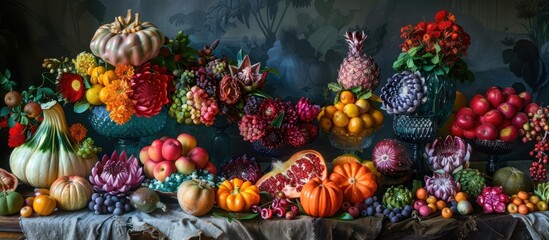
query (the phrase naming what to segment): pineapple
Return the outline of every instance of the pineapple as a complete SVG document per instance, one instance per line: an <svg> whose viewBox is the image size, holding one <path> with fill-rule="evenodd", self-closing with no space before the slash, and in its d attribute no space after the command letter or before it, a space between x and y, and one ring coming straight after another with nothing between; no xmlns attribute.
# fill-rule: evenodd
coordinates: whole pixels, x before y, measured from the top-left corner
<svg viewBox="0 0 549 240"><path fill-rule="evenodd" d="M363 90L369 90L374 91L378 85L381 77L379 67L371 56L366 55L363 51L363 44L367 36L362 32L354 31L345 33L346 41L349 46L349 51L347 56L343 61L340 67L338 78L338 82L346 89L358 86L361 86Z"/></svg>

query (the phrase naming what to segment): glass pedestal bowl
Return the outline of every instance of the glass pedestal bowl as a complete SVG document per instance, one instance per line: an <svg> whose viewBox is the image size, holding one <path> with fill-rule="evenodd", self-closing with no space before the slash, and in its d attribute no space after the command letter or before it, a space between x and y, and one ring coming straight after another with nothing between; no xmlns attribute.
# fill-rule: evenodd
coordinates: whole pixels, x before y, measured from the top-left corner
<svg viewBox="0 0 549 240"><path fill-rule="evenodd" d="M133 155L137 157L139 156L139 152L142 146L139 145L140 138L152 135L156 133L162 129L166 122L167 115L167 111L165 108L158 114L149 118L145 117L137 117L134 115L129 121L124 124L118 124L111 120L109 113L104 106L97 106L92 109L89 118L90 124L97 133L101 135L112 139L116 139L116 141L114 149L118 152L125 151L128 156Z"/></svg>
<svg viewBox="0 0 549 240"><path fill-rule="evenodd" d="M430 170L428 167L423 155L425 144L431 141L433 141L437 134L438 129L436 117L432 116L395 115L393 121L393 130L398 139L411 144L412 149L413 171L414 179L423 180L425 175L430 175Z"/></svg>
<svg viewBox="0 0 549 240"><path fill-rule="evenodd" d="M336 148L343 150L346 153L353 154L358 151L368 148L372 145L375 134L376 129L367 129L360 133L356 135L350 134L346 132L335 131L331 131L327 134L331 145Z"/></svg>
<svg viewBox="0 0 549 240"><path fill-rule="evenodd" d="M497 170L508 165L505 161L500 161L497 155L506 154L512 152L518 145L519 141L517 140L512 141L492 140L486 140L474 139L469 141L472 147L476 150L480 152L488 155L487 163L485 170L486 175L491 177Z"/></svg>

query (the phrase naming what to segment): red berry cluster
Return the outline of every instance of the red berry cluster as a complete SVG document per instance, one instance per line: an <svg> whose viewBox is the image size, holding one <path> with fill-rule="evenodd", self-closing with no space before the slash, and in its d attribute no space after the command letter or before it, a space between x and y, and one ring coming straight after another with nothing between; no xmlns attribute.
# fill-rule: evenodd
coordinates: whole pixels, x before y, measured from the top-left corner
<svg viewBox="0 0 549 240"><path fill-rule="evenodd" d="M530 168L530 175L535 182L542 181L547 179L547 170L545 166L548 163L549 159L547 152L549 152L549 126L548 122L549 114L549 107L541 107L534 113L529 113L530 121L524 125L523 130L526 132L523 138L523 142L534 140L536 141L534 148L529 154L537 159L531 164L533 165Z"/></svg>
<svg viewBox="0 0 549 240"><path fill-rule="evenodd" d="M266 220L271 219L275 215L280 218L284 217L289 220L293 220L299 213L299 209L296 203L292 202L290 199L286 198L284 192L278 192L273 200L261 206L255 205L251 208L252 212L260 214L262 218Z"/></svg>

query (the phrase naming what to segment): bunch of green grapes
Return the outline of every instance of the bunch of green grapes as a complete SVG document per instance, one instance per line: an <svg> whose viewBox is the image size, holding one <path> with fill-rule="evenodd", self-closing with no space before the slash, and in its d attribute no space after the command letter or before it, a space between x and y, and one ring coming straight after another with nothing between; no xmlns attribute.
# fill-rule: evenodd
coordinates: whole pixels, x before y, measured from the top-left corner
<svg viewBox="0 0 549 240"><path fill-rule="evenodd" d="M102 148L94 145L94 141L92 138L88 137L80 144L78 149L77 151L77 155L82 158L88 158L98 153L98 152L102 151Z"/></svg>
<svg viewBox="0 0 549 240"><path fill-rule="evenodd" d="M172 103L169 109L169 116L175 119L179 123L192 124L192 112L193 108L188 103L187 93L189 90L189 86L194 80L195 76L193 71L186 70L181 73L181 77L177 79L174 83L176 90L172 96Z"/></svg>

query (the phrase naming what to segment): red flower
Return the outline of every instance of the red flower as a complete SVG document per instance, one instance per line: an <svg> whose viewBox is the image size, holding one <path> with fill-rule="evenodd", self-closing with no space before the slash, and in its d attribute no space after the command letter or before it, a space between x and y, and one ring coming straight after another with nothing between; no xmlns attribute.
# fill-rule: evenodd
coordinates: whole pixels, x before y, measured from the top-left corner
<svg viewBox="0 0 549 240"><path fill-rule="evenodd" d="M441 30L445 30L451 27L454 24L451 21L447 20L445 21L439 22L438 25L438 29Z"/></svg>
<svg viewBox="0 0 549 240"><path fill-rule="evenodd" d="M435 15L435 22L438 23L442 21L446 20L448 14L446 10L442 10L438 12Z"/></svg>
<svg viewBox="0 0 549 240"><path fill-rule="evenodd" d="M163 105L167 104L169 101L167 97L168 93L168 83L172 81L174 76L165 74L166 70L165 68L160 68L156 65L152 67L148 63L142 66L141 72L136 74L131 80L131 86L133 93L130 98L134 104L136 116L141 116L150 117L158 114L161 110Z"/></svg>
<svg viewBox="0 0 549 240"><path fill-rule="evenodd" d="M8 144L9 147L13 148L17 147L21 145L26 141L25 128L26 126L19 123L16 123L16 125L10 129L9 133Z"/></svg>
<svg viewBox="0 0 549 240"><path fill-rule="evenodd" d="M8 126L8 117L6 116L1 118L0 119L0 129L5 128L9 127Z"/></svg>
<svg viewBox="0 0 549 240"><path fill-rule="evenodd" d="M63 98L67 99L68 102L73 103L80 101L84 97L85 91L83 80L82 76L78 74L68 73L62 73L59 77L58 91L62 94Z"/></svg>

